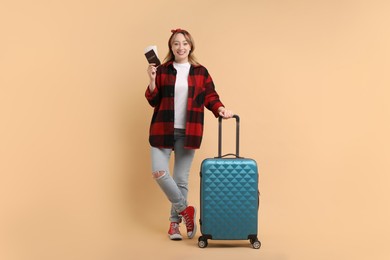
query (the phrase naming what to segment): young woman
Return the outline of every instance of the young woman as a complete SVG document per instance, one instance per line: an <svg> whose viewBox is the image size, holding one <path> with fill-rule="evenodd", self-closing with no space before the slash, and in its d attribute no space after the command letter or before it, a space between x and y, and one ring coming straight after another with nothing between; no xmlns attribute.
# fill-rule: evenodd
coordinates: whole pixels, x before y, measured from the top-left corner
<svg viewBox="0 0 390 260"><path fill-rule="evenodd" d="M188 238L193 238L196 232L196 211L193 206L189 206L187 201L189 172L194 156L195 150L200 147L203 134L204 112L205 107L211 111L216 117L221 116L226 119L232 117L233 113L225 108L219 98L207 69L198 63L193 54L195 47L193 39L188 31L181 29L173 30L168 42L169 51L162 65L156 67L154 63L149 65L147 71L150 81L145 93L146 99L154 109L150 127L149 142L151 146L152 174L160 187L172 204L170 216L170 227L168 233L171 240L182 240L179 225L183 217L186 226ZM169 161L172 150L175 156L173 175L171 176L169 170Z"/></svg>

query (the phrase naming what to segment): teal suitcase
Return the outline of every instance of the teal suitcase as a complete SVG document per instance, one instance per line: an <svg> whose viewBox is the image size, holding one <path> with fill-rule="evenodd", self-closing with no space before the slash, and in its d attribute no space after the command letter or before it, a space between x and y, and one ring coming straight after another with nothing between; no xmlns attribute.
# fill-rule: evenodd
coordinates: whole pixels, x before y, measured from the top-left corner
<svg viewBox="0 0 390 260"><path fill-rule="evenodd" d="M258 238L258 212L259 206L258 177L258 169L256 161L252 159L244 158L239 156L239 126L240 120L239 116L235 115L236 123L236 154L231 154L221 155L222 131L222 118L219 118L218 145L218 157L205 159L201 165L200 175L201 179L200 190L200 219L199 221L202 235L198 238L198 247L205 248L208 244L208 239L215 240L249 240L253 248L259 249L261 244Z"/></svg>

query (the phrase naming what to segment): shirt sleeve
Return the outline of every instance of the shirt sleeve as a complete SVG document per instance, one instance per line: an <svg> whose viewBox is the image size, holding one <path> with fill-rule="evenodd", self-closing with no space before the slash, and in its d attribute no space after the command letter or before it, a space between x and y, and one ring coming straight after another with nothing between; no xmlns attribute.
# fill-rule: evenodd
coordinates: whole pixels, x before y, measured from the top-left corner
<svg viewBox="0 0 390 260"><path fill-rule="evenodd" d="M156 107L160 102L160 98L159 91L160 87L158 83L159 81L160 75L161 74L157 72L155 83L155 87L153 91L150 91L149 86L147 88L145 92L145 96L147 100L152 107Z"/></svg>
<svg viewBox="0 0 390 260"><path fill-rule="evenodd" d="M206 73L205 78L206 76L205 85L206 93L205 100L205 104L206 108L210 110L214 115L216 117L220 116L219 115L218 110L219 107L224 107L223 103L221 101L217 92L216 92L214 84L212 79L206 69Z"/></svg>

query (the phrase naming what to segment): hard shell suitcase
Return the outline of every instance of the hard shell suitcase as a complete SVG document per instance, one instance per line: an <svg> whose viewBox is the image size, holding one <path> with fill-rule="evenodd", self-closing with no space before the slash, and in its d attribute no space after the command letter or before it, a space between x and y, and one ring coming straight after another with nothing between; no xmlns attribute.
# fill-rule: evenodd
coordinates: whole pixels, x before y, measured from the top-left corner
<svg viewBox="0 0 390 260"><path fill-rule="evenodd" d="M261 244L257 237L258 227L258 213L259 203L258 180L258 172L256 160L240 157L239 154L239 126L240 120L239 116L235 115L236 123L236 154L231 154L221 155L222 137L222 117L219 118L218 145L218 157L205 159L201 165L200 175L201 179L200 190L200 225L202 234L198 240L198 246L204 249L208 244L208 239L217 240L249 240L253 248L259 249ZM235 156L232 158L227 156Z"/></svg>

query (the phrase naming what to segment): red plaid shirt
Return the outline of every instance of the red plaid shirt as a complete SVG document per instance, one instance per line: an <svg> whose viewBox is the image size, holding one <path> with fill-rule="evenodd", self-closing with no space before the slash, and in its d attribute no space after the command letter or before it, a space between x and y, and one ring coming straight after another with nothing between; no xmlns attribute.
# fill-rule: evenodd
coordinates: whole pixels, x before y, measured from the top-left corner
<svg viewBox="0 0 390 260"><path fill-rule="evenodd" d="M174 148L174 89L176 78L176 71L173 66L172 61L159 66L157 70L156 79L156 86L153 92L149 91L149 87L146 89L145 96L151 106L154 107L154 112L151 120L149 140L151 146L162 148ZM223 106L216 91L211 77L206 68L201 65L191 65L188 78L188 96L186 118L186 127L185 148L192 149L198 149L201 144L203 134L204 114L204 106L212 112L218 118L218 108Z"/></svg>

